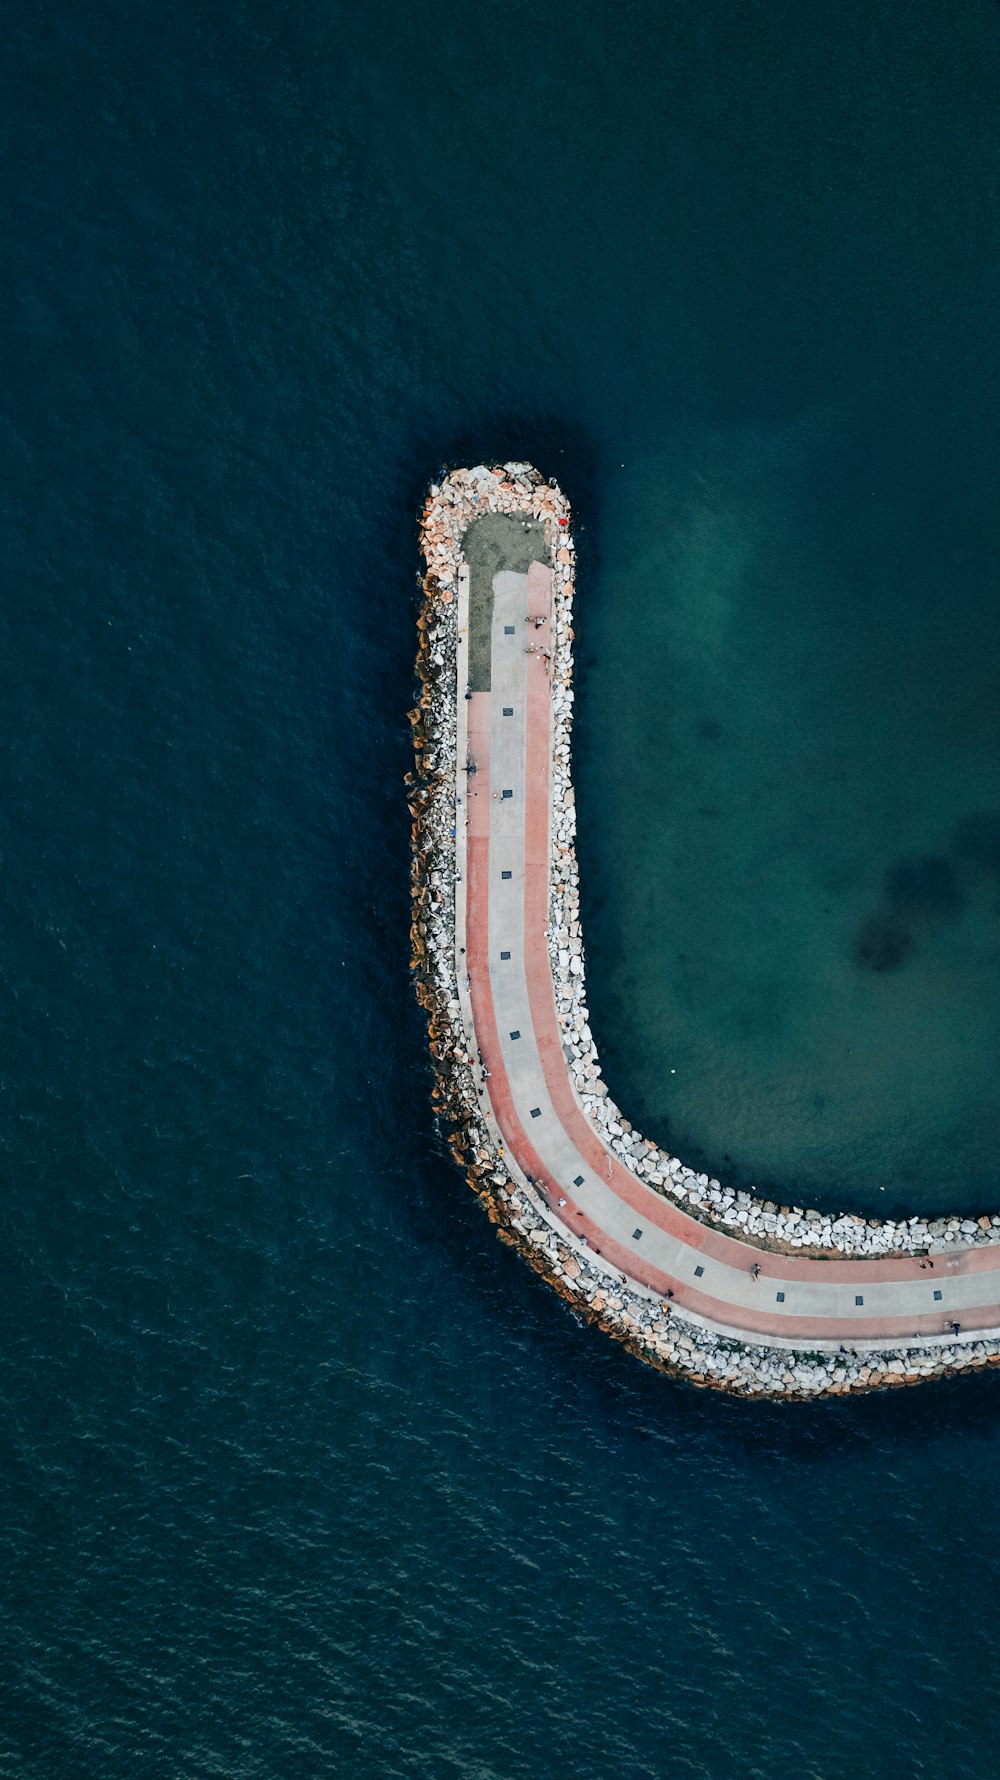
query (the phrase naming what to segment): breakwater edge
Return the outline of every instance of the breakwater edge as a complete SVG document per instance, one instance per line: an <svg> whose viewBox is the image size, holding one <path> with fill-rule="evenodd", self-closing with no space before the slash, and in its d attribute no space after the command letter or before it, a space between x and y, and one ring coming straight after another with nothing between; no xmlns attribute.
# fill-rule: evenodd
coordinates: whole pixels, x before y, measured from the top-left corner
<svg viewBox="0 0 1000 1780"><path fill-rule="evenodd" d="M607 1091L589 1024L575 848L575 800L571 778L574 552L570 508L561 490L526 463L456 469L430 488L419 523L425 567L418 624L419 702L411 714L417 763L409 781L413 846L412 964L437 1076L433 1094L454 1154L501 1234L579 1311L652 1365L737 1394L809 1398L900 1384L1000 1360L1000 1216L890 1222L783 1206L697 1173L635 1131ZM497 956L522 975L530 1025L499 1041ZM549 1132L548 1162L525 1130L530 1119ZM520 836L509 869L494 875L491 861ZM503 904L493 876L510 880L518 903ZM510 780L511 787L492 785L492 752ZM491 940L511 922L512 944L500 952ZM538 858L544 873L544 900L538 903ZM659 1264L649 1261L651 1236L659 1243ZM513 623L497 621L502 597Z"/></svg>

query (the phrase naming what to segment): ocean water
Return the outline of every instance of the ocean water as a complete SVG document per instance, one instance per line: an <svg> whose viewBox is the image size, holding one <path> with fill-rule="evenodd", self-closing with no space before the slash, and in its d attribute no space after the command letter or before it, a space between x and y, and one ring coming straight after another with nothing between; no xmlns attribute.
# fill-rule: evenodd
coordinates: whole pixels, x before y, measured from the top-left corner
<svg viewBox="0 0 1000 1780"><path fill-rule="evenodd" d="M19 1780L200 1776L767 1780L989 1775L1000 1728L995 1672L998 1560L987 1520L1000 1432L995 1378L815 1409L730 1404L652 1375L585 1328L495 1240L435 1130L422 1024L409 987L407 809L418 504L442 464L516 453L560 477L580 516L578 799L593 1022L614 1093L635 1118L735 1176L867 1207L995 1204L997 1022L997 192L1000 25L990 5L675 3L503 9L252 5L53 5L4 20L3 592L0 601L3 1181L0 1233L0 1774Z"/></svg>

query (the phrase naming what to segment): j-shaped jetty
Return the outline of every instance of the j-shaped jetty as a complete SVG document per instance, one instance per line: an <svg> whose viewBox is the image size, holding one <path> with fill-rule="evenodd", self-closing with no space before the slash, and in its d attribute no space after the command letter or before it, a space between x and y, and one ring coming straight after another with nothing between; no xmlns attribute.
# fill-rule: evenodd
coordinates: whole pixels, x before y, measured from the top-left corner
<svg viewBox="0 0 1000 1780"><path fill-rule="evenodd" d="M570 509L562 492L527 463L454 470L429 491L420 522L425 565L417 666L422 691L414 713L412 960L437 1072L435 1099L455 1153L500 1232L582 1314L657 1367L742 1395L812 1397L907 1383L1000 1361L1000 1216L881 1222L778 1205L695 1172L636 1131L608 1094L589 1027L578 891L571 759L574 550Z"/></svg>

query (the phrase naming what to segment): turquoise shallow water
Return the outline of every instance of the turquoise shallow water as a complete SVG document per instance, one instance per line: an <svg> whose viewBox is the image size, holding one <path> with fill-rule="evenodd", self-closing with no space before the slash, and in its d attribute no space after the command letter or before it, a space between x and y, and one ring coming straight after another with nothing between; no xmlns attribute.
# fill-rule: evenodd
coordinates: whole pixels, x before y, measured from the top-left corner
<svg viewBox="0 0 1000 1780"><path fill-rule="evenodd" d="M647 1777L981 1776L994 1766L997 1567L987 1519L999 1428L994 1378L801 1414L710 1400L647 1373L575 1322L494 1239L434 1130L424 1038L408 980L408 769L418 502L440 464L517 453L561 477L580 514L580 813L594 1025L621 1102L745 1177L930 1205L987 1193L996 1023L995 434L998 22L987 6L674 6L391 10L251 4L136 10L106 1L7 21L1 690L5 736L0 1329L0 1772L17 1780L109 1776Z"/></svg>
<svg viewBox="0 0 1000 1780"><path fill-rule="evenodd" d="M581 808L595 817L584 838L591 986L606 1075L636 1121L721 1174L796 1198L885 1212L990 1209L998 1201L996 1059L1000 1045L1000 735L993 687L1000 654L1000 609L995 596L992 494L977 459L992 443L955 438L940 391L879 390L885 425L872 439L871 392L855 393L834 412L782 427L737 428L689 437L682 455L639 456L609 487L602 521L600 598L580 601L579 632L587 668L580 710ZM915 492L930 482L940 493L934 507Z"/></svg>

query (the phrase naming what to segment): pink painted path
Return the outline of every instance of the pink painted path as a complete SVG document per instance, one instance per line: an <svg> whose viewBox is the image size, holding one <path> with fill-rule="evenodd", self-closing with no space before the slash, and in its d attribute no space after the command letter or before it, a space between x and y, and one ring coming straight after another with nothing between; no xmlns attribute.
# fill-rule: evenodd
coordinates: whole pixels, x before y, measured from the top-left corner
<svg viewBox="0 0 1000 1780"><path fill-rule="evenodd" d="M1000 1248L980 1246L933 1255L933 1269L909 1255L835 1260L767 1251L694 1219L631 1173L591 1125L579 1103L564 1055L547 943L552 735L550 668L540 649L550 634L548 622L536 630L534 617L551 618L551 575L538 564L529 575L500 574L495 577L490 691L459 702L477 772L469 777L457 824L458 868L465 882L465 957L459 960L460 975L468 973L475 1041L486 1069L489 1104L504 1146L567 1230L635 1282L728 1333L822 1346L953 1342L956 1320L964 1336L1000 1331Z"/></svg>

